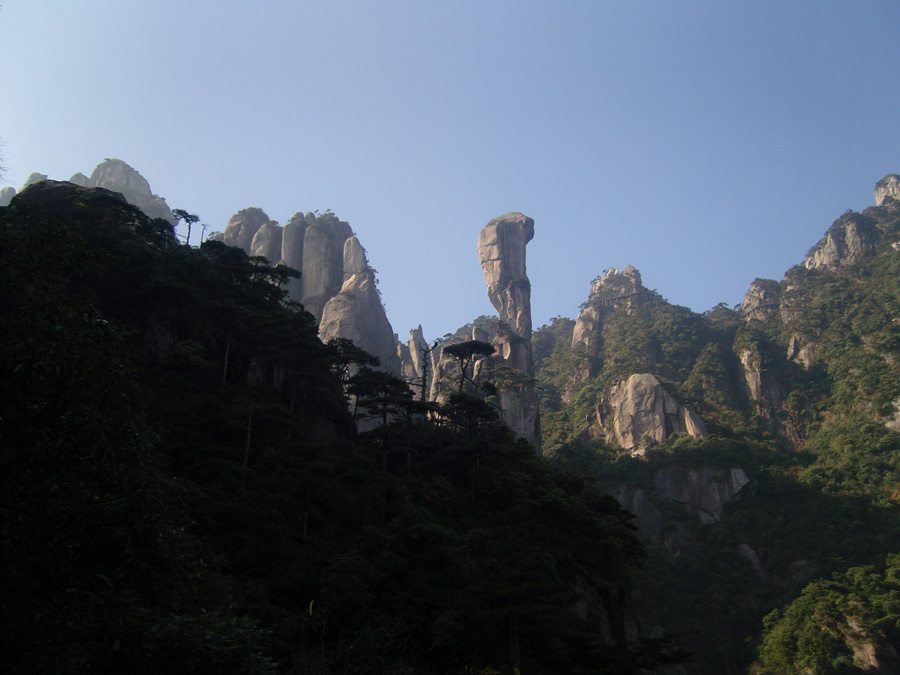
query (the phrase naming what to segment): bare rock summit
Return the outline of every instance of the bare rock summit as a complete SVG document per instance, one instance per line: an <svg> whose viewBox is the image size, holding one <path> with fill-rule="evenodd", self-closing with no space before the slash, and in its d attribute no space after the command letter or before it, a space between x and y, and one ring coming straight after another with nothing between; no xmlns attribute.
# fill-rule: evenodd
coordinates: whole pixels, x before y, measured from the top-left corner
<svg viewBox="0 0 900 675"><path fill-rule="evenodd" d="M875 189L875 198L877 206L883 206L888 199L900 201L900 175L896 174L889 174L877 182Z"/></svg>
<svg viewBox="0 0 900 675"><path fill-rule="evenodd" d="M107 159L95 168L84 187L100 187L122 194L126 201L138 207L147 215L152 218L161 218L173 222L175 221L165 200L152 192L149 183L139 172L122 160L116 159ZM77 179L84 174L77 174L72 177Z"/></svg>

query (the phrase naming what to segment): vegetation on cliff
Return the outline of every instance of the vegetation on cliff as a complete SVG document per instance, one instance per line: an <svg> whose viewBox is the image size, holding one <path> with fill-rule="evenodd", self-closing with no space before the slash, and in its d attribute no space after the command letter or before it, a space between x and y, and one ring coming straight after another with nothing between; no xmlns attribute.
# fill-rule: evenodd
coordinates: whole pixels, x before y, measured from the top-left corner
<svg viewBox="0 0 900 675"><path fill-rule="evenodd" d="M890 602L900 525L900 440L896 421L900 391L897 310L900 305L900 204L888 198L883 205L841 217L830 231L864 220L872 234L871 248L815 268L796 266L779 283L768 282L775 300L737 312L722 304L702 316L669 304L653 293L613 303L599 294L585 303L593 332L576 331L576 322L561 318L535 331L536 374L541 383L544 448L553 464L594 475L612 492L632 500L650 556L638 580L642 610L675 632L694 654L689 667L700 673L745 673L755 660L757 672L845 673L898 667L889 654L899 646ZM631 373L654 373L679 400L700 414L711 433L707 441L674 434L638 459L590 434L591 423L602 392ZM713 517L696 506L704 496L666 493L668 476L676 469L686 476L703 468L727 471L738 467L753 479L752 491L725 505L724 515ZM827 649L815 646L814 634L829 643Z"/></svg>

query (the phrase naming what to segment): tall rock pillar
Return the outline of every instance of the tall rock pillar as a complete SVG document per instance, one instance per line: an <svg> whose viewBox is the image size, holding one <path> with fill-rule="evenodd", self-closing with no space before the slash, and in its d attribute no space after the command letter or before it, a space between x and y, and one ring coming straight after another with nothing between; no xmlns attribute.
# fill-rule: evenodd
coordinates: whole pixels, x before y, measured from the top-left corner
<svg viewBox="0 0 900 675"><path fill-rule="evenodd" d="M493 343L498 355L509 370L497 385L504 422L518 435L533 444L540 451L540 433L538 401L535 389L531 341L532 325L530 301L530 282L526 273L526 245L534 237L534 223L532 219L516 212L493 219L481 230L478 240L478 251L484 274L489 298L499 315L500 325Z"/></svg>

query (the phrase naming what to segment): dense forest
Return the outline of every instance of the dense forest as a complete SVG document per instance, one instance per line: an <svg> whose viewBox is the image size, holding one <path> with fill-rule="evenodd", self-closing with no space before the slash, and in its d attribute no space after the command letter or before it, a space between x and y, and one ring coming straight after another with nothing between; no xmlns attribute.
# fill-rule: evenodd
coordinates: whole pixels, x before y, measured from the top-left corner
<svg viewBox="0 0 900 675"><path fill-rule="evenodd" d="M405 383L376 369L373 358L344 341L321 344L312 315L286 298L284 287L297 273L212 240L196 248L179 243L169 221L149 218L114 192L48 181L30 186L0 211L0 481L2 608L1 658L6 672L263 673L652 673L686 657L663 631L637 616L631 594L645 554L629 514L589 476L544 462L500 423L495 407L464 390L440 405L423 403Z"/></svg>

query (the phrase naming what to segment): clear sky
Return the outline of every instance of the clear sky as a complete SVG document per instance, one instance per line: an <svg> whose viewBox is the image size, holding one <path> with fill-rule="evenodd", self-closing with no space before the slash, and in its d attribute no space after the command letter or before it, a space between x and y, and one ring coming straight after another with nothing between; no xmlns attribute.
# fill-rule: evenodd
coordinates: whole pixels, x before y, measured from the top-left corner
<svg viewBox="0 0 900 675"><path fill-rule="evenodd" d="M536 235L527 248L535 328L557 315L575 317L592 279L606 269L632 264L641 270L645 284L675 303L703 312L720 302L738 304L754 277L781 278L846 210L871 206L875 181L900 168L900 0L606 1L445 1L5 0L0 1L0 141L6 184L19 188L33 170L62 180L115 156L138 169L172 208L185 208L219 231L239 209L257 205L282 225L296 212L330 209L352 225L378 272L389 319L402 340L420 322L428 338L438 337L483 314L492 313L475 249L478 232L490 218L518 210L535 219Z"/></svg>

